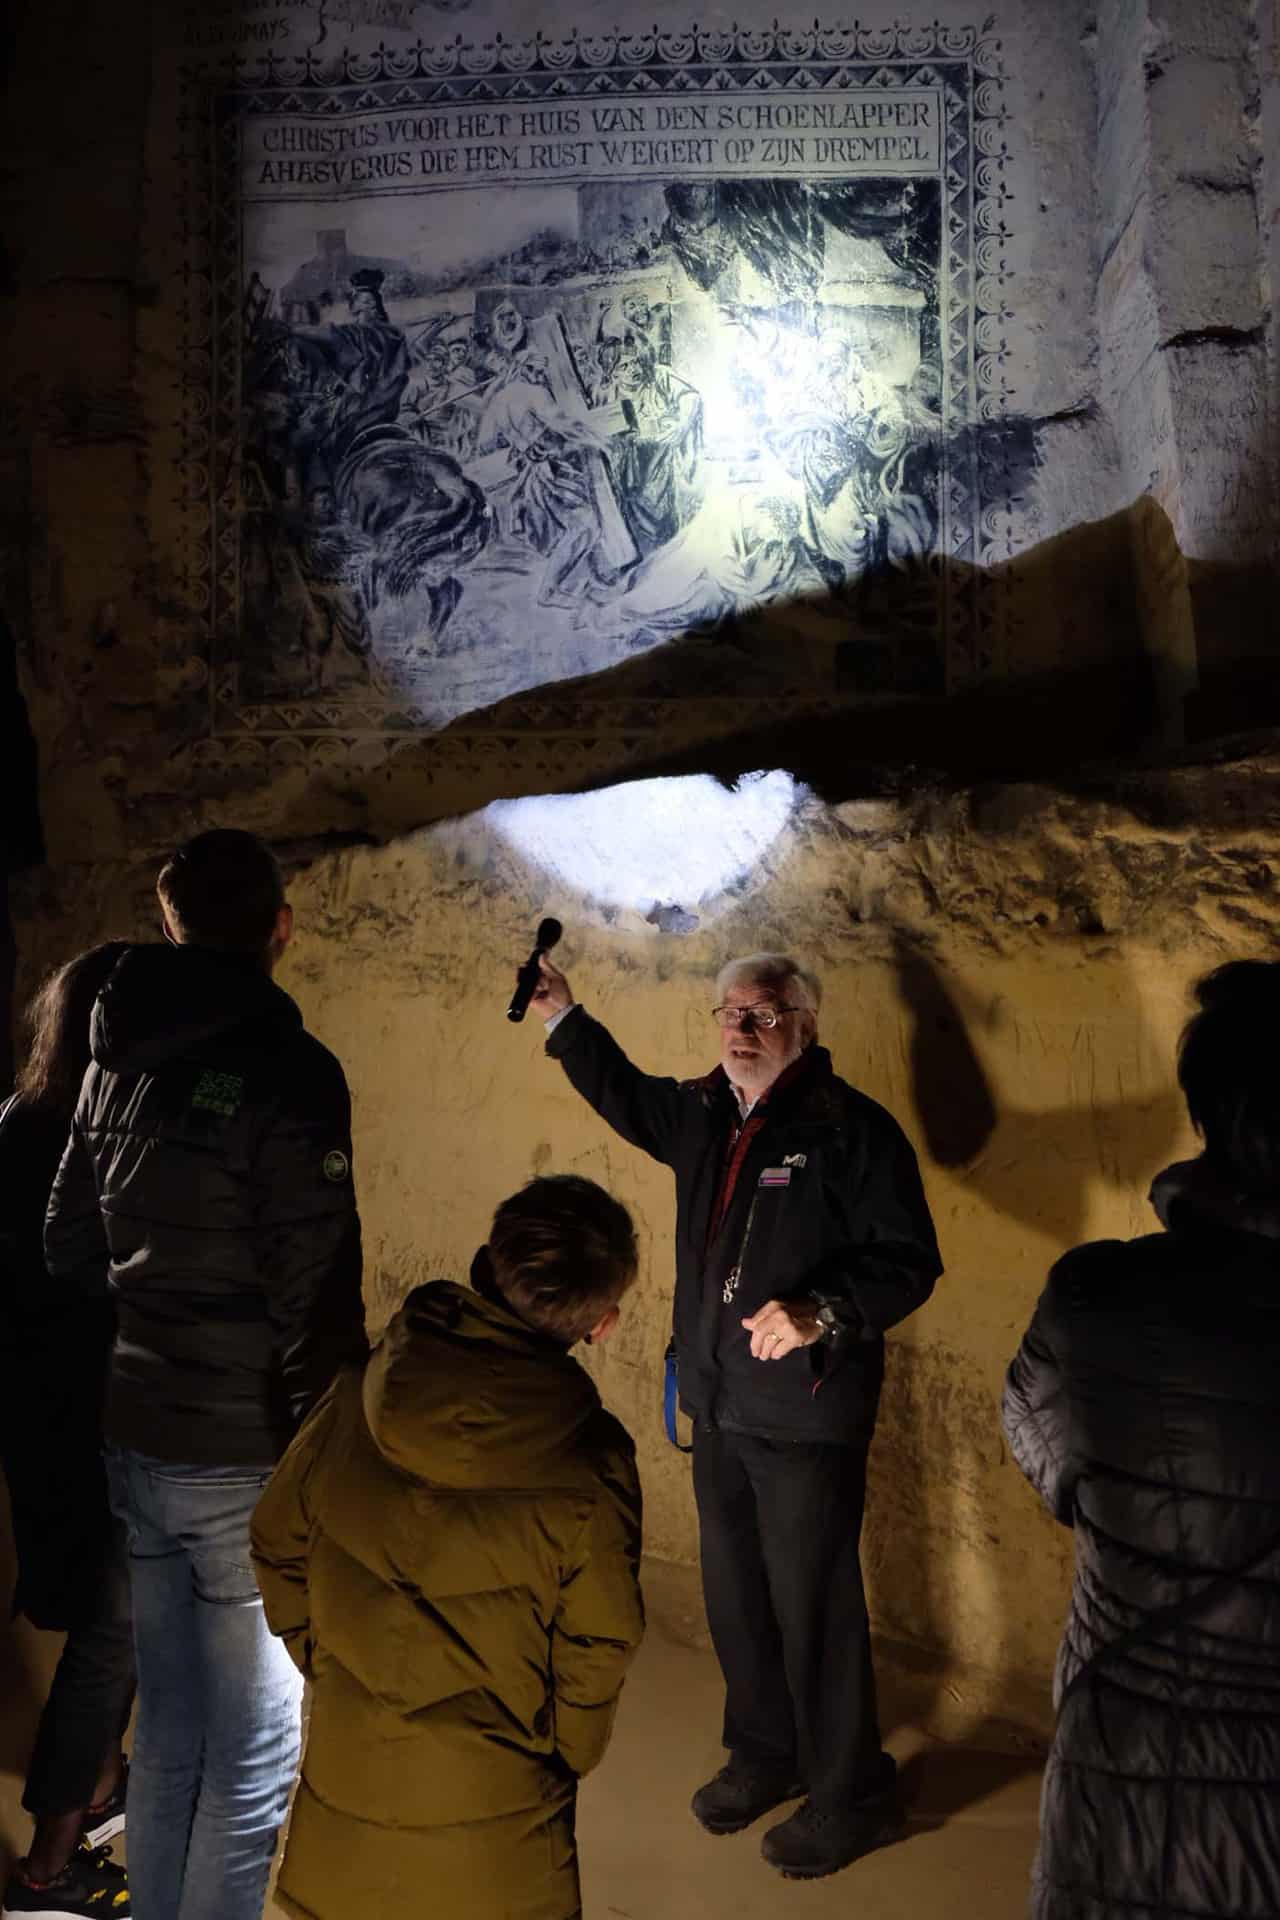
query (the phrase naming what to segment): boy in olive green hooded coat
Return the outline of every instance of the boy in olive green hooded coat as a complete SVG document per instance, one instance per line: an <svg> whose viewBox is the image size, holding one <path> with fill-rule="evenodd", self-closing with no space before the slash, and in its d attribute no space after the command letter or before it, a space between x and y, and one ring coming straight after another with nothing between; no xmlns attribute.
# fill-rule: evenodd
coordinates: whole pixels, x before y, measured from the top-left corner
<svg viewBox="0 0 1280 1920"><path fill-rule="evenodd" d="M633 1444L568 1349L579 1338L607 1338L637 1267L635 1238L627 1211L592 1182L568 1176L535 1180L501 1206L471 1270L475 1290L437 1281L412 1292L363 1372L343 1373L301 1430L268 1485L253 1519L253 1555L269 1621L313 1686L309 1737L275 1898L299 1920L432 1915L446 1920L574 1920L581 1912L574 1830L576 1781L603 1757L626 1668L644 1631L638 1571L641 1513Z"/></svg>

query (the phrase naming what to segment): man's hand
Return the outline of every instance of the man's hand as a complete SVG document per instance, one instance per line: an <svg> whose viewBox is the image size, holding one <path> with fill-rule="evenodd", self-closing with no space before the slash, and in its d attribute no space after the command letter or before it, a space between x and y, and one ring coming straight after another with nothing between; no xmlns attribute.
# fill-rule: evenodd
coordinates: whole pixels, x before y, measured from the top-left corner
<svg viewBox="0 0 1280 1920"><path fill-rule="evenodd" d="M531 1007L546 1021L575 1003L568 980L544 955L539 958L540 979L530 1000Z"/></svg>
<svg viewBox="0 0 1280 1920"><path fill-rule="evenodd" d="M742 1324L751 1334L751 1353L756 1359L777 1360L800 1348L811 1346L821 1339L823 1330L816 1317L816 1307L809 1302L771 1300L754 1315L743 1320Z"/></svg>

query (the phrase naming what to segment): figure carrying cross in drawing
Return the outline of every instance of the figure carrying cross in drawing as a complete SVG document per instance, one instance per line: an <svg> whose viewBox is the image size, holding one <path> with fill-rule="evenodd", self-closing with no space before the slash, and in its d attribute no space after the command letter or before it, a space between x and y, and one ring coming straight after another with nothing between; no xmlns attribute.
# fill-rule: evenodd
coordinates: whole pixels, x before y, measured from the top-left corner
<svg viewBox="0 0 1280 1920"><path fill-rule="evenodd" d="M540 605L571 608L583 618L590 603L610 596L640 555L615 493L604 431L591 418L559 316L545 316L529 327L512 303L504 302L494 313L490 328L508 356L507 366L488 392L476 435L480 459L468 465L468 475L485 488L506 534L526 543L548 560L537 597Z"/></svg>

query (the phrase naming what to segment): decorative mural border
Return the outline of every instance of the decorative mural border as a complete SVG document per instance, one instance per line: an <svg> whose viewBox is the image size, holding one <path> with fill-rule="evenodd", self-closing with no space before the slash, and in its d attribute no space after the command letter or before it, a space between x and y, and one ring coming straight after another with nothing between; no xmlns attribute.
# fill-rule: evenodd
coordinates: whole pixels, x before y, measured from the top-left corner
<svg viewBox="0 0 1280 1920"><path fill-rule="evenodd" d="M1008 118L1001 44L990 16L979 29L931 25L693 28L683 32L542 34L375 49L369 52L232 55L217 67L191 60L180 69L182 291L178 501L186 533L180 583L199 627L208 680L209 733L356 741L371 734L420 737L421 717L381 700L303 700L246 709L236 699L235 670L216 664L233 651L239 606L237 486L241 268L239 173L241 127L248 114L331 114L374 109L690 92L704 94L908 85L940 87L947 105L943 160L943 269L939 284L939 327L952 405L939 504L943 564L954 569L945 603L945 687L981 680L991 664L1001 594L991 568L1008 557L1009 504L998 435L980 430L1006 417L1013 394L1008 379ZM591 702L596 733L654 734L671 702L629 698L611 726L608 701ZM501 733L539 732L548 718L545 688L502 701ZM811 711L825 696L770 698L779 715Z"/></svg>

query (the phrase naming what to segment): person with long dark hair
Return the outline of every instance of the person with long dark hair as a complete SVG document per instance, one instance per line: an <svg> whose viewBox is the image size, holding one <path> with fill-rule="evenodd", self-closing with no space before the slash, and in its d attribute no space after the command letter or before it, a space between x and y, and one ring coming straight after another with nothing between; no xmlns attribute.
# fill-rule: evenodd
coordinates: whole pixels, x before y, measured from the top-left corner
<svg viewBox="0 0 1280 1920"><path fill-rule="evenodd" d="M1033 1920L1229 1920L1280 1913L1280 1209L1280 961L1240 961L1219 968L1196 986L1197 1009L1181 1040L1177 1077L1205 1151L1157 1176L1150 1199L1164 1232L1079 1247L1057 1262L1007 1379L1003 1423L1017 1462L1057 1518L1074 1529L1076 1569L1071 1610L1056 1669L1057 1729L1046 1772L1032 1906Z"/></svg>
<svg viewBox="0 0 1280 1920"><path fill-rule="evenodd" d="M114 1324L103 1265L84 1271L83 1285L51 1287L42 1248L44 1216L89 1057L90 1014L97 995L126 949L120 942L93 948L51 974L27 1010L32 1040L13 1095L0 1109L0 1458L9 1492L18 1574L12 1607L37 1627L67 1634L36 1737L22 1804L36 1821L32 1844L5 1887L3 1916L105 1915L124 1920L130 1912L125 1871L109 1859L105 1845L123 1829L126 1779L122 1742L135 1687L128 1568L122 1529L111 1515L101 1444L101 1408Z"/></svg>

